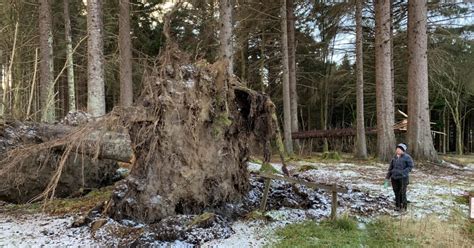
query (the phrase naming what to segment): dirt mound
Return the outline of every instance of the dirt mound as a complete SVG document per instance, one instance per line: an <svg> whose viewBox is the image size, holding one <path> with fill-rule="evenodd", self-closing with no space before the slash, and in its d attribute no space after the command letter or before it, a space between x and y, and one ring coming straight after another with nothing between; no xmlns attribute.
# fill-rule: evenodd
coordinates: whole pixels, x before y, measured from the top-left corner
<svg viewBox="0 0 474 248"><path fill-rule="evenodd" d="M247 162L249 158L249 145L256 140L263 142L273 135L274 129L271 117L275 107L268 97L243 87L225 74L224 66L220 64L211 65L203 61L192 64L183 61L180 55L170 54L147 80L144 93L137 103L145 112L146 120L137 121L127 124L135 153L137 159L128 178L118 185L113 195L109 213L116 219L128 218L149 223L154 223L166 217L179 214L198 214L207 209L240 199L249 189Z"/></svg>

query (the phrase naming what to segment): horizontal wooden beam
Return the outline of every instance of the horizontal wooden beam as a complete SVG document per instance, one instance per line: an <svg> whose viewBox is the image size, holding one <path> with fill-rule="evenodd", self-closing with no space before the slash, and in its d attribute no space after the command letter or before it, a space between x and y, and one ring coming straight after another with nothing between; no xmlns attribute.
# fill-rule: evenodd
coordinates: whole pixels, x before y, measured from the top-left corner
<svg viewBox="0 0 474 248"><path fill-rule="evenodd" d="M261 177L270 179L279 180L285 181L294 184L300 184L315 189L320 189L331 192L345 193L349 191L345 188L337 187L337 185L328 185L310 182L290 177L275 175L276 174L262 173L258 173L257 175Z"/></svg>
<svg viewBox="0 0 474 248"><path fill-rule="evenodd" d="M334 138L341 137L356 136L356 129L354 128L342 128L338 129L318 130L313 130L297 132L293 132L292 135L292 139L298 139L321 138ZM367 128L366 131L366 135L373 135L377 134L377 129L375 128ZM394 130L395 133L402 133L406 131L395 129Z"/></svg>

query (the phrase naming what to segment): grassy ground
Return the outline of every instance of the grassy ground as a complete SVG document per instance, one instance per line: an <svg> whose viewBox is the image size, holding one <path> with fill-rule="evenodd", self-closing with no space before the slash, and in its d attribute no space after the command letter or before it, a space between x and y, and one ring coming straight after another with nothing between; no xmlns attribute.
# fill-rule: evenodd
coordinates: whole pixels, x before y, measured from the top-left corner
<svg viewBox="0 0 474 248"><path fill-rule="evenodd" d="M447 154L445 155L441 155L440 157L444 160L457 164L465 166L465 165L470 164L474 164L474 154L463 155Z"/></svg>
<svg viewBox="0 0 474 248"><path fill-rule="evenodd" d="M76 213L84 213L88 211L96 206L101 203L109 200L111 195L112 190L112 186L110 186L105 188L94 190L83 196L75 198L55 199L45 204L41 203L21 204L13 204L2 207L1 211L19 214L20 213L36 213L45 212L51 214L58 215Z"/></svg>
<svg viewBox="0 0 474 248"><path fill-rule="evenodd" d="M362 227L358 225L356 221L348 217L343 217L335 221L324 221L319 224L313 221L309 221L297 224L293 224L277 230L275 233L277 241L269 245L276 248L290 247L474 247L474 223L467 220L466 216L456 212L448 221L442 221L435 217L429 217L419 220L410 219L405 217L381 217Z"/></svg>

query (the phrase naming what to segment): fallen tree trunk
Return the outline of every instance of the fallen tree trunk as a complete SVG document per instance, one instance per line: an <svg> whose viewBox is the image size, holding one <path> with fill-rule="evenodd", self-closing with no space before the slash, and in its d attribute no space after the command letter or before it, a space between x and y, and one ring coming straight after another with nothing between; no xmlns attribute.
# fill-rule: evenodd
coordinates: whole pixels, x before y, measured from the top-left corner
<svg viewBox="0 0 474 248"><path fill-rule="evenodd" d="M292 133L292 139L299 139L320 138L335 138L339 137L356 136L356 129L354 128L342 128L340 129L317 130L315 130L296 132ZM366 134L369 135L373 135L377 134L377 129L375 128L366 128ZM394 129L395 134L396 133L401 133L405 131L401 130Z"/></svg>
<svg viewBox="0 0 474 248"><path fill-rule="evenodd" d="M342 128L340 129L316 130L303 131L297 132L293 132L292 134L292 138L295 139L319 138L341 137L350 136L355 136L356 134L356 129L354 128ZM376 134L376 129L372 128L370 129L366 129L366 134Z"/></svg>
<svg viewBox="0 0 474 248"><path fill-rule="evenodd" d="M0 181L0 200L15 203L25 203L34 199L39 196L46 190L51 179L54 175L60 162L62 156L62 152L53 152L48 154L43 153L30 157L23 161L21 165L5 173ZM88 190L102 187L110 185L119 178L117 174L118 165L116 161L110 160L95 160L88 156L75 153L70 153L65 162L67 165L63 170L57 184L54 196L61 198L68 197L74 195L80 195Z"/></svg>
<svg viewBox="0 0 474 248"><path fill-rule="evenodd" d="M71 135L80 135L84 128L58 124L32 123L8 122L0 130L0 154L12 149L17 148L26 147L30 145L48 142L57 143L49 147L64 150ZM129 135L125 131L119 132L100 130L101 129L90 132L86 132L82 138L72 149L75 152L102 159L108 159L128 163L132 160L133 156ZM9 140L10 144L2 143L2 140ZM59 141L64 139L64 143Z"/></svg>
<svg viewBox="0 0 474 248"><path fill-rule="evenodd" d="M117 132L94 131L82 134L83 127L73 127L59 124L55 125L36 123L7 122L0 127L0 179L0 200L16 203L24 203L33 199L38 196L50 187L54 188L54 197L66 197L77 194L85 189L97 188L109 185L119 178L117 174L118 165L116 161L129 162L133 155L128 134ZM54 187L50 183L58 171L61 168L61 172ZM70 138L81 136L80 142L71 142Z"/></svg>

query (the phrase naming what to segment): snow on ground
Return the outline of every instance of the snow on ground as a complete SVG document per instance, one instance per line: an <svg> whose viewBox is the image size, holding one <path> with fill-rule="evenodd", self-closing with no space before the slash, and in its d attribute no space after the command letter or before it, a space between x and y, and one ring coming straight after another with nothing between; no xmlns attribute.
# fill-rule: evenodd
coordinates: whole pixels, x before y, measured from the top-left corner
<svg viewBox="0 0 474 248"><path fill-rule="evenodd" d="M42 214L35 214L11 215L0 213L0 247L93 247L101 245L92 238L89 229L85 227L81 228L69 228L72 222L73 217L54 217Z"/></svg>
<svg viewBox="0 0 474 248"><path fill-rule="evenodd" d="M365 222L379 215L396 215L392 208L385 205L374 208L379 200L392 201L393 195L391 188L383 188L383 180L388 166L376 163L365 165L346 163L320 163L299 161L290 163L289 168L292 175L314 182L331 184L336 183L349 189L349 193L339 195L340 202L339 213L346 212ZM36 247L40 246L57 247L94 247L109 246L113 244L108 242L106 236L96 240L88 227L70 228L72 217L55 217L39 214L30 215L26 214L18 215L2 213L0 208L0 247ZM414 169L411 175L408 191L409 209L407 215L416 218L420 218L430 215L436 215L442 218L446 218L454 208L467 212L469 206L456 203L455 198L474 190L474 172L445 169L433 167L435 169ZM213 240L201 245L203 247L262 247L272 239L274 230L287 224L310 219L320 220L329 215L329 207L322 209L295 209L283 208L269 211L265 214L272 221L254 220L241 220L234 222L231 226L234 232L229 238ZM157 247L191 247L186 243L177 241L173 243L157 243ZM254 171L259 169L260 165L255 163L249 163L249 170ZM300 166L306 166L307 171L297 172ZM276 169L281 170L281 164L272 164Z"/></svg>
<svg viewBox="0 0 474 248"><path fill-rule="evenodd" d="M456 203L455 198L466 194L470 191L474 191L474 173L469 171L457 171L450 169L442 169L433 165L433 170L428 167L423 169L415 168L410 175L410 183L408 187L407 196L409 203L409 208L408 215L417 218L422 218L428 215L436 215L442 218L446 218L450 213L453 208L458 208L467 213L468 209L468 205ZM304 171L301 176L308 180L323 183L334 183L345 186L350 189L366 192L370 195L376 195L386 197L393 200L394 194L390 186L387 188L383 188L383 183L386 172L388 166L376 163L369 165L352 164L348 163L331 164L300 162L295 164L313 166L318 169Z"/></svg>

